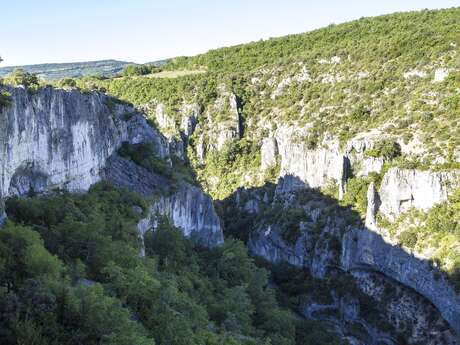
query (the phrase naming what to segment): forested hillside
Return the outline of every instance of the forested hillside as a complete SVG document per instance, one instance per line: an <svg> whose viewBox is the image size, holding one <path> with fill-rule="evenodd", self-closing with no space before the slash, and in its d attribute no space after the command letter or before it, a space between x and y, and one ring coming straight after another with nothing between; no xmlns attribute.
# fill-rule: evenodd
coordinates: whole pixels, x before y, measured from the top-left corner
<svg viewBox="0 0 460 345"><path fill-rule="evenodd" d="M24 70L29 73L32 73L45 80L56 80L64 78L74 78L86 76L100 76L111 77L120 73L123 69L125 67L131 63L127 62L112 60L104 60L102 61L68 63L56 63L20 66L8 67L0 67L0 76L4 76L10 73L15 69L19 68Z"/></svg>

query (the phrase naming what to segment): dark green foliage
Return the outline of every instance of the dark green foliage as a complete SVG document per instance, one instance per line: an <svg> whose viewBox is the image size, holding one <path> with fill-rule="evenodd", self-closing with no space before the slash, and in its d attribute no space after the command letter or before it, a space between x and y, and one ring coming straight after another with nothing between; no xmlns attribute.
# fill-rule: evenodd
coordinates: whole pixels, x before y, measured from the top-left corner
<svg viewBox="0 0 460 345"><path fill-rule="evenodd" d="M0 278L0 342L5 345L14 344L111 344L116 345L131 344L152 345L153 341L148 339L142 326L131 320L131 313L116 299L108 296L100 285L86 287L82 285L72 286L64 275L64 264L55 256L51 255L44 246L39 234L29 228L9 223L0 233L0 264L2 268Z"/></svg>
<svg viewBox="0 0 460 345"><path fill-rule="evenodd" d="M191 243L185 240L180 230L171 226L167 218L162 217L159 222L158 228L154 231L147 232L144 239L145 244L146 254L150 256L158 256L159 260L158 259L159 267L173 271L177 270L186 265L192 250Z"/></svg>
<svg viewBox="0 0 460 345"><path fill-rule="evenodd" d="M161 72L161 68L158 67L153 65L128 65L123 69L122 74L124 76L138 76L145 75L153 73Z"/></svg>
<svg viewBox="0 0 460 345"><path fill-rule="evenodd" d="M9 106L11 103L11 94L8 92L4 91L0 91L0 111L5 107Z"/></svg>
<svg viewBox="0 0 460 345"><path fill-rule="evenodd" d="M399 240L401 244L409 248L414 248L417 242L417 232L412 229L412 230L405 231L400 235Z"/></svg>
<svg viewBox="0 0 460 345"><path fill-rule="evenodd" d="M88 194L77 195L61 192L51 196L24 199L12 198L7 201L7 211L11 221L0 233L0 342L6 345L19 343L30 344L94 345L105 344L121 345L140 344L183 345L214 344L249 345L264 344L281 345L330 344L331 337L324 335L318 340L308 335L314 331L287 309L279 306L274 289L268 287L268 271L257 267L241 241L227 240L223 246L209 250L196 247L162 217L156 232L147 232L145 239L146 258L139 257L139 243L136 232L136 224L145 209L145 202L135 194L115 189L106 184L97 184Z"/></svg>
<svg viewBox="0 0 460 345"><path fill-rule="evenodd" d="M301 208L289 208L282 211L281 215L278 219L278 224L281 228L281 233L283 238L287 243L291 244L295 244L301 233L300 230L300 222L308 219L305 211Z"/></svg>
<svg viewBox="0 0 460 345"><path fill-rule="evenodd" d="M460 256L458 252L455 248L458 244L458 240L460 237L460 190L456 190L449 198L448 202L436 205L426 212L414 209L402 214L400 218L393 224L387 226L392 233L399 231L398 239L401 244L410 248L432 246L434 239L438 246L434 259L436 260L458 291L460 291Z"/></svg>
<svg viewBox="0 0 460 345"><path fill-rule="evenodd" d="M347 181L346 191L343 198L342 203L346 205L351 205L362 215L366 214L367 204L367 191L369 183L369 180L365 178L352 178Z"/></svg>
<svg viewBox="0 0 460 345"><path fill-rule="evenodd" d="M0 285L8 291L19 288L27 279L33 278L38 279L48 277L52 279L58 278L62 268L61 264L58 259L50 254L43 246L43 242L38 233L31 230L32 229L9 223L0 231L0 253L1 257L0 264L1 269L0 278Z"/></svg>
<svg viewBox="0 0 460 345"><path fill-rule="evenodd" d="M399 157L401 154L401 149L400 145L396 142L391 140L383 140L376 142L373 148L369 150L365 151L366 156L371 157L382 157L387 160L390 160Z"/></svg>
<svg viewBox="0 0 460 345"><path fill-rule="evenodd" d="M161 159L156 156L155 151L151 144L148 143L130 144L128 142L124 142L118 152L120 156L130 159L137 164L143 167L151 172L160 174L166 176L170 177L172 173L171 168L165 160Z"/></svg>
<svg viewBox="0 0 460 345"><path fill-rule="evenodd" d="M75 88L77 85L75 79L70 78L66 78L61 80L56 84L60 87Z"/></svg>
<svg viewBox="0 0 460 345"><path fill-rule="evenodd" d="M44 239L46 248L52 253L57 255L67 264L72 266L80 262L86 264L86 272L91 279L101 279L105 263L111 260L125 264L129 262L124 255L134 254L132 249L121 250L125 246L137 247L138 243L135 225L142 215L142 209L146 210L145 201L135 194L125 191L119 191L107 184L98 184L91 189L90 193L76 196L64 192L48 197L24 199L16 198L9 199L6 204L7 212L10 218L18 222L23 222L37 230ZM140 207L141 215L135 211L134 207Z"/></svg>
<svg viewBox="0 0 460 345"><path fill-rule="evenodd" d="M304 34L293 35L224 48L216 49L194 57L188 58L173 59L164 68L172 69L185 68L195 68L199 66L205 66L209 69L230 72L236 72L242 70L249 70L265 64L276 64L320 57L333 54L342 55L351 54L353 58L374 65L381 66L390 59L402 59L407 63L427 60L436 54L449 50L448 44L444 44L446 36L452 42L456 41L455 32L449 31L458 28L458 17L457 8L452 10L413 12L388 15L372 18L363 18L344 24L330 26ZM424 26L426 22L431 22L430 26Z"/></svg>

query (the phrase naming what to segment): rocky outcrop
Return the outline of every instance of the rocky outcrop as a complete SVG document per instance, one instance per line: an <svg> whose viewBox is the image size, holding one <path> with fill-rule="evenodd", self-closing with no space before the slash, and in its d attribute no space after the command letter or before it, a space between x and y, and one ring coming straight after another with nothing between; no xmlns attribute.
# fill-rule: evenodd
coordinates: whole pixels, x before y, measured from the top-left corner
<svg viewBox="0 0 460 345"><path fill-rule="evenodd" d="M305 255L308 250L306 247L308 244L306 236L304 235L299 238L294 245L287 244L281 237L278 229L274 229L274 225L267 225L265 228L261 229L251 236L248 245L249 252L253 255L263 258L272 263L277 263L286 262L297 267L305 267Z"/></svg>
<svg viewBox="0 0 460 345"><path fill-rule="evenodd" d="M166 105L154 99L149 102L149 103L139 106L139 109L146 113L152 118L154 118L155 122L165 139L170 153L181 160L186 160L186 150L190 137L194 132L198 122L198 117L201 111L199 105L195 103L183 103L179 110L173 113L168 113Z"/></svg>
<svg viewBox="0 0 460 345"><path fill-rule="evenodd" d="M400 214L412 208L426 210L438 203L446 201L450 192L457 186L459 186L460 171L449 171L441 172L406 169L392 168L384 175L379 194L381 200L380 213L391 220L395 220Z"/></svg>
<svg viewBox="0 0 460 345"><path fill-rule="evenodd" d="M378 209L380 205L380 201L379 196L375 188L374 182L370 182L367 193L367 208L366 212L365 225L368 229L373 230L375 230L377 226L376 220L376 216Z"/></svg>
<svg viewBox="0 0 460 345"><path fill-rule="evenodd" d="M441 321L433 322L428 319L438 317L433 308L426 312L410 312L414 309L421 310L432 303L453 331L460 335L460 296L443 274L428 261L423 260L407 252L402 248L386 241L382 233L363 227L347 226L346 217L332 213L328 216L318 217L323 212L323 206L306 211L315 227L303 222L299 223L300 235L294 243L288 243L281 235L283 230L273 224L266 224L255 229L248 242L249 251L253 254L274 263L286 262L298 267L307 269L313 277L326 278L338 268L345 274L356 274L362 279L364 274L377 273L382 275L379 281L396 282L408 297L401 298L401 292L391 297L405 302L407 311L402 311L401 302L394 302L392 306L385 301L379 299L377 291L385 289L383 285L377 285L363 292L380 300L381 308L390 308L386 312L397 327L402 327L401 331L407 331L403 323L412 322L410 338L422 341L437 327L443 323ZM435 344L457 344L455 335L446 324L436 331L436 337L446 337L449 341L432 342ZM378 206L378 196L373 186L368 189L371 202L369 208L372 209ZM409 297L418 301L415 306L406 305ZM416 299L417 293L425 299ZM324 220L318 223L319 218Z"/></svg>
<svg viewBox="0 0 460 345"><path fill-rule="evenodd" d="M167 216L173 225L181 229L185 236L204 246L211 247L222 244L224 240L219 218L216 213L211 199L206 195L197 187L184 183L179 186L177 191L169 196L162 195L156 198L149 210L149 214L147 218L141 221L138 227L143 235L148 229L155 229L158 223L158 216Z"/></svg>
<svg viewBox="0 0 460 345"><path fill-rule="evenodd" d="M233 93L228 91L224 85L218 86L218 96L213 105L208 108L207 115L208 121L206 131L208 139L208 144L211 149L221 150L227 142L241 138L243 130L239 110L239 102L237 96Z"/></svg>
<svg viewBox="0 0 460 345"><path fill-rule="evenodd" d="M258 219L262 219L261 223L256 223L249 239L248 246L251 253L274 263L287 262L295 266L307 269L313 277L326 278L337 268L342 272L361 275L374 272L382 275L382 279L391 282L395 282L407 290L414 291L425 299L417 302L426 305L432 303L453 331L460 335L460 297L449 280L432 262L410 252L393 242L378 225L377 219L378 211L381 207L381 194L376 190L374 182L369 185L367 195L368 201L365 225L352 220L353 212L334 208L328 201L327 197L319 195L315 198L315 191L307 188L302 180L293 176L286 176L279 181L274 194L275 200L264 200L265 205L259 207ZM269 214L281 207L286 209L302 207L306 215L298 220L299 233L295 241L287 241L283 234L296 226L291 222L286 229L279 225L277 219ZM413 320L410 308L403 313L393 305L393 309L388 311L389 315L397 314L400 320L408 318L405 322L413 322L411 339L424 339L435 324L428 320L429 314L419 315L417 320ZM420 172L431 177L422 179L418 182L445 180L453 182L455 172L448 174L437 172ZM454 341L440 340L438 344L456 344L455 335L446 325L438 329L436 337L445 337ZM441 184L431 183L428 185L440 188L428 192L442 196ZM398 176L419 176L415 171L398 174ZM272 222L264 222L265 217L259 212L269 212L267 217ZM365 293L372 295L376 293L371 289ZM391 178L387 177L382 183L382 187ZM390 169L388 173L392 177L394 172ZM393 197L399 198L395 191ZM410 182L415 180L401 179Z"/></svg>
<svg viewBox="0 0 460 345"><path fill-rule="evenodd" d="M304 182L307 188L320 188L335 183L339 188L339 200L343 197L346 187L346 183L352 172L357 177L367 176L372 173L380 173L386 160L382 157L369 157L365 155L366 150L372 149L376 141L381 140L381 133L365 133L352 139L342 148L337 141L332 138L326 138L314 148L308 146L309 138L311 134L309 128L299 128L287 126L281 126L276 131L274 137L269 137L262 140L261 151L261 169L265 170L275 164L279 160L281 164L280 177L291 175L297 177Z"/></svg>
<svg viewBox="0 0 460 345"><path fill-rule="evenodd" d="M358 228L346 233L343 238L342 245L342 253L341 264L344 270L348 271L361 270L370 270L379 272L392 279L400 283L413 289L433 303L444 318L450 325L454 331L460 334L460 296L456 293L451 285L439 271L432 266L430 262L424 261L408 253L399 246L392 245L385 241L382 235L376 232L363 228Z"/></svg>
<svg viewBox="0 0 460 345"><path fill-rule="evenodd" d="M408 344L445 345L458 345L458 340L454 332L450 330L448 325L433 305L427 302L421 295L378 272L357 269L351 272L357 287L360 291L373 299L377 308L380 312L385 320L393 326L398 333L404 334L404 338ZM371 344L400 344L401 342L392 335L387 332L382 332L381 323L377 321L370 325L361 318L360 317L360 312L367 307L359 304L353 304L359 308L353 308L359 313L347 313L347 317L349 317L363 326L371 336L366 343Z"/></svg>
<svg viewBox="0 0 460 345"><path fill-rule="evenodd" d="M153 203L150 210L151 219L157 212L169 217L172 223L183 230L186 236L194 238L202 245L212 246L222 243L223 237L221 228L211 200L198 188L183 183L173 195L171 179L153 173L137 165L132 161L118 156L117 151L123 142L152 144L157 158L169 159L170 153L170 144L164 136L148 125L144 117L133 108L104 94L96 92L85 94L75 90L62 90L48 87L33 93L21 87L5 87L11 94L11 105L2 109L0 120L1 173L0 188L0 199L12 195L23 195L33 192L41 193L51 191L56 188L61 188L71 191L86 191L93 184L103 179L149 198L160 195L159 200ZM142 222L148 225L149 220ZM193 127L193 123L187 123Z"/></svg>
<svg viewBox="0 0 460 345"><path fill-rule="evenodd" d="M276 138L281 164L280 176L291 175L297 177L302 181L306 183L306 186L310 188L316 188L324 186L332 182L341 183L346 179L348 170L348 159L337 147L325 148L309 149L304 139L306 134L302 133L291 127L281 127L276 134Z"/></svg>
<svg viewBox="0 0 460 345"><path fill-rule="evenodd" d="M114 185L137 193L148 198L156 194L169 193L172 187L171 181L163 176L156 174L154 174L130 160L121 157L117 155L112 155L108 160L102 175L104 179L110 182Z"/></svg>
<svg viewBox="0 0 460 345"><path fill-rule="evenodd" d="M150 128L143 117L135 114L125 121L121 115L135 111L130 107L123 104L116 103L106 95L99 93L84 94L75 90L59 90L48 87L33 93L21 87L12 88L8 87L11 97L11 105L3 108L0 121L1 172L0 189L1 196L24 195L31 191L43 192L57 188L64 188L71 191L86 190L94 183L101 179L101 173L109 156L115 152L123 141L137 142L148 141L156 145L161 156L167 155L167 149L163 148L159 134Z"/></svg>
<svg viewBox="0 0 460 345"><path fill-rule="evenodd" d="M181 119L180 129L186 138L189 138L194 132L198 121L198 117L201 111L199 105L195 103L191 104L183 104L181 111L182 116Z"/></svg>
<svg viewBox="0 0 460 345"><path fill-rule="evenodd" d="M262 170L266 170L271 167L275 165L276 165L277 161L278 151L278 147L276 139L272 137L268 138L263 139L261 149L261 168Z"/></svg>

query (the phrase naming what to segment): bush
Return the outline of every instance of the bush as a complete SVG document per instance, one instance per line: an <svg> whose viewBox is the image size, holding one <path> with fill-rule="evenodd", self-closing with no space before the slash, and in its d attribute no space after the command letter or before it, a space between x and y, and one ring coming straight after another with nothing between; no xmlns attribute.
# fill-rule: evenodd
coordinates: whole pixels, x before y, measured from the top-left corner
<svg viewBox="0 0 460 345"><path fill-rule="evenodd" d="M368 157L382 157L386 160L391 160L400 156L401 154L401 149L400 145L396 142L391 140L381 140L374 144L373 148L365 151L365 155Z"/></svg>
<svg viewBox="0 0 460 345"><path fill-rule="evenodd" d="M75 88L77 85L76 81L74 79L70 78L66 78L61 80L56 84L60 87L63 88Z"/></svg>
<svg viewBox="0 0 460 345"><path fill-rule="evenodd" d="M6 84L9 84L17 86L22 85L27 88L35 88L35 89L39 87L39 82L38 77L34 74L29 73L21 69L16 68L18 69L14 69L12 73L6 76L4 80Z"/></svg>
<svg viewBox="0 0 460 345"><path fill-rule="evenodd" d="M9 106L11 103L11 94L8 92L4 91L0 91L0 111L5 107Z"/></svg>
<svg viewBox="0 0 460 345"><path fill-rule="evenodd" d="M352 178L347 181L346 190L344 194L343 200L341 202L346 205L350 205L354 207L361 215L365 215L367 207L367 191L369 184L368 179L364 178Z"/></svg>
<svg viewBox="0 0 460 345"><path fill-rule="evenodd" d="M161 69L153 65L128 65L123 69L122 74L124 76L140 76L158 72L162 71L161 70Z"/></svg>
<svg viewBox="0 0 460 345"><path fill-rule="evenodd" d="M413 249L417 243L417 231L413 229L409 229L409 230L404 231L400 234L399 239L400 244L407 247Z"/></svg>
<svg viewBox="0 0 460 345"><path fill-rule="evenodd" d="M135 163L143 167L149 171L153 173L157 173L168 177L172 177L172 172L170 167L167 162L163 159L157 157L154 149L152 145L148 143L130 144L127 142L123 142L121 147L117 153L122 157L130 159Z"/></svg>

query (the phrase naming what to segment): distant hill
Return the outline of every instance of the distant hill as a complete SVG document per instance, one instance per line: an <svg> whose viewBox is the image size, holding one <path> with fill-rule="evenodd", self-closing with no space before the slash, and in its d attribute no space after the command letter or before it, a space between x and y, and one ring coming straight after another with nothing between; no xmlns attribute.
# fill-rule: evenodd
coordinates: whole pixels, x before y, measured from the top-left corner
<svg viewBox="0 0 460 345"><path fill-rule="evenodd" d="M103 60L101 61L82 62L70 63L55 63L31 65L22 66L4 67L0 68L0 76L4 76L10 73L15 68L22 68L28 72L36 74L40 77L47 80L54 80L69 77L77 77L94 75L113 76L120 72L126 65L131 64L130 62L111 60Z"/></svg>

